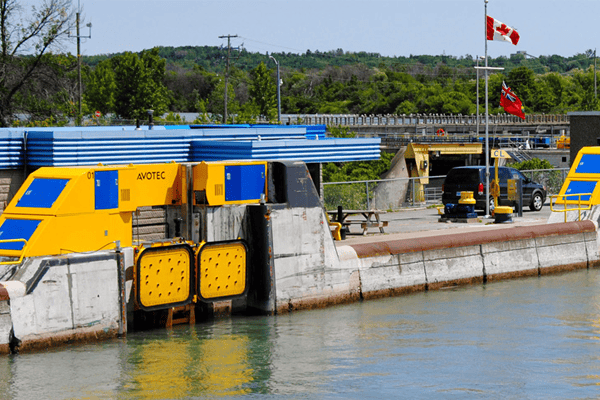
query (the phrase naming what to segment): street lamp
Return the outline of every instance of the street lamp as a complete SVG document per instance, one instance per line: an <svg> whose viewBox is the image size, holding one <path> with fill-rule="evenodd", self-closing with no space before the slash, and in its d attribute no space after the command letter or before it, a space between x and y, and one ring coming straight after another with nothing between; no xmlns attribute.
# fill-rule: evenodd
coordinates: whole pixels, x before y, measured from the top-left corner
<svg viewBox="0 0 600 400"><path fill-rule="evenodd" d="M280 90L280 73L279 64L277 60L271 55L269 55L270 60L271 59L275 62L277 69L277 100L278 118L278 122L281 123L281 111Z"/></svg>

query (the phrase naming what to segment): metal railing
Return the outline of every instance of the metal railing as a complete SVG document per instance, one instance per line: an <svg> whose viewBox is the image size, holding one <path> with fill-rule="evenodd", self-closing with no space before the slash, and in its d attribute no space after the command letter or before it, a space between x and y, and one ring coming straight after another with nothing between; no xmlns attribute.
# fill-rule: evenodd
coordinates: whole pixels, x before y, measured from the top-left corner
<svg viewBox="0 0 600 400"><path fill-rule="evenodd" d="M0 265L7 265L20 264L22 261L24 257L25 251L25 249L27 245L27 240L25 239L19 238L17 239L8 239L0 240L0 243L8 243L23 242L23 246L21 250L17 250L9 249L11 251L20 251L20 255L19 255L17 260L5 261L0 262ZM15 259L18 256L14 256Z"/></svg>
<svg viewBox="0 0 600 400"><path fill-rule="evenodd" d="M346 209L377 209L391 211L417 206L438 205L442 204L442 186L446 175L440 176L431 176L427 178L400 178L376 180L370 180L339 182L323 182L323 197L325 208L329 210L335 210L339 205ZM555 169L531 170L520 171L524 176L544 186L549 196L559 193L568 173L569 168L557 168Z"/></svg>
<svg viewBox="0 0 600 400"><path fill-rule="evenodd" d="M299 123L311 125L316 124L323 124L337 126L395 126L418 125L470 125L485 124L485 114L476 115L448 114L418 114L385 115L363 114L286 114L282 116L282 124L295 124ZM554 125L568 125L570 120L568 114L527 114L525 120L511 114L489 114L487 122L491 125L520 124L533 125L545 124Z"/></svg>
<svg viewBox="0 0 600 400"><path fill-rule="evenodd" d="M590 200L593 193L577 193L579 194L558 195L554 195L550 196L550 208L552 212L564 212L564 222L567 222L567 211L578 211L578 221L581 221L581 211L591 210L591 204ZM588 196L588 199L582 201L581 196ZM576 205L576 207L569 208L568 204ZM556 207L559 203L563 207L558 209ZM577 200L571 199L571 198L577 197Z"/></svg>

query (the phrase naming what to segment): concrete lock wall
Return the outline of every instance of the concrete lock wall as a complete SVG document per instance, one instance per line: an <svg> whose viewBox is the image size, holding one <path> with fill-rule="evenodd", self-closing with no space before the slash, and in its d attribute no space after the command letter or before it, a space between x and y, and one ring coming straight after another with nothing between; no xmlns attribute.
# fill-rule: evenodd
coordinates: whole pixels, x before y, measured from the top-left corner
<svg viewBox="0 0 600 400"><path fill-rule="evenodd" d="M96 340L115 336L126 331L125 310L127 300L120 289L124 282L125 266L133 264L133 251L130 247L119 254L112 251L97 252L92 254L76 254L60 257L45 257L29 259L19 270L12 280L0 283L0 351L4 353L51 347L59 343L74 340Z"/></svg>
<svg viewBox="0 0 600 400"><path fill-rule="evenodd" d="M327 304L353 301L361 297L365 299L389 296L461 284L471 284L525 276L532 276L600 265L596 225L590 221L584 221L523 227L519 227L458 235L445 235L427 238L385 241L337 247L337 257L327 257L329 241L324 238L320 242L306 243L304 249L310 252L323 251L323 264L297 263L290 257L283 257L278 241L274 243L276 258L275 270L277 311L282 312L293 309L318 307ZM290 250L289 254L294 254L295 249L283 247L284 252ZM274 225L274 233L283 227Z"/></svg>
<svg viewBox="0 0 600 400"><path fill-rule="evenodd" d="M352 271L340 263L332 237L330 233L327 220L322 208L291 208L271 210L271 218L273 237L273 256L275 275L275 312L283 312L298 309L318 307L345 302L350 298L357 297L358 293L351 288L353 283L350 277Z"/></svg>

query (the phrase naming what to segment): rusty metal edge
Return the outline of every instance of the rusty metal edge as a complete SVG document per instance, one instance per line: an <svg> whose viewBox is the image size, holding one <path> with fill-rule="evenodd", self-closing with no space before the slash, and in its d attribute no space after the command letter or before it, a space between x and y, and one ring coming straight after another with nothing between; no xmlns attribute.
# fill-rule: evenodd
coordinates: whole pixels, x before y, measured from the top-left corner
<svg viewBox="0 0 600 400"><path fill-rule="evenodd" d="M10 297L8 292L6 288L0 283L0 301L3 301L10 300Z"/></svg>
<svg viewBox="0 0 600 400"><path fill-rule="evenodd" d="M591 221L578 221L572 222L509 228L497 230L470 232L463 234L449 234L410 239L390 240L383 239L378 242L350 245L356 252L359 258L366 258L387 255L392 255L422 251L443 249L510 241L552 236L576 234L577 233L596 232L595 224Z"/></svg>

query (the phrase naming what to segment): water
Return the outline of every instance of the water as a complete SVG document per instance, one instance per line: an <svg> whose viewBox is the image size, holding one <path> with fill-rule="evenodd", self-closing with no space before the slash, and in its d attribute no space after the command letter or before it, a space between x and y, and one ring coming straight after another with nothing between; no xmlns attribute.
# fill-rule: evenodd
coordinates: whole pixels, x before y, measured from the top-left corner
<svg viewBox="0 0 600 400"><path fill-rule="evenodd" d="M585 270L567 274L509 281L430 292L270 317L235 318L188 326L129 334L128 338L90 345L76 345L45 352L0 358L0 399L105 399L272 398L362 399L368 398L562 399L600 398L600 270Z"/></svg>

